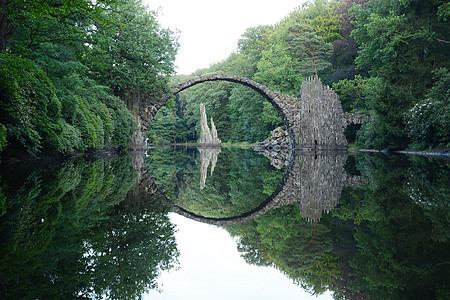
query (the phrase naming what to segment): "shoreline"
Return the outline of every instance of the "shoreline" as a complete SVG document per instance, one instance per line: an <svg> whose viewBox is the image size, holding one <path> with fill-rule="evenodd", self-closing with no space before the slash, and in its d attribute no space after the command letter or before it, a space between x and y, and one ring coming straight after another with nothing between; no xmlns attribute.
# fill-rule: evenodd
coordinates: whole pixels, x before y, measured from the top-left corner
<svg viewBox="0 0 450 300"><path fill-rule="evenodd" d="M173 147L182 146L188 146L207 147L252 147L258 144L255 143L253 144L236 143L236 144L223 143L217 144L211 144L191 143L171 143L169 144L161 144L157 145L153 144L148 144L149 148L168 146L175 146ZM147 148L143 148L144 150Z"/></svg>
<svg viewBox="0 0 450 300"><path fill-rule="evenodd" d="M411 155L430 156L440 158L445 158L450 159L450 149L446 148L437 150L424 151L404 150L399 150L391 151L385 150L369 149L365 149L349 148L349 152L360 152L375 153L396 154Z"/></svg>
<svg viewBox="0 0 450 300"><path fill-rule="evenodd" d="M155 147L170 146L174 147L181 146L185 146L210 147L210 145L202 145L198 143L170 143L172 144L158 145L149 144L149 146L136 149L121 150L113 149L108 149L90 152L77 152L69 154L51 154L45 153L34 157L24 152L5 157L0 157L0 168L14 165L20 163L53 162L61 161L72 158L85 157L119 155L136 152L142 152ZM450 148L445 148L437 150L418 151L408 150L398 150L394 151L371 149L361 149L349 147L345 150L350 153L354 152L377 153L391 154L412 155L426 156L444 159L450 159ZM253 144L222 144L220 145L214 145L214 147L253 147ZM296 149L293 151L302 151L302 149Z"/></svg>

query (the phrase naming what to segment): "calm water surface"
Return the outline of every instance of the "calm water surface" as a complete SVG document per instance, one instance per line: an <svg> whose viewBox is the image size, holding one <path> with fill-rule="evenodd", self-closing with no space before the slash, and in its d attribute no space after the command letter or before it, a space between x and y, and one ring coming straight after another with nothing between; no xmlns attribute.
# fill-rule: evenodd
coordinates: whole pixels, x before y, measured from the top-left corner
<svg viewBox="0 0 450 300"><path fill-rule="evenodd" d="M151 149L144 155L78 158L50 164L17 164L0 170L0 299L64 299L68 298L155 299L304 299L320 297L324 299L445 299L450 298L450 226L450 161L419 157L376 154L297 153L289 163L273 161L250 149L224 148L220 149L168 148Z"/></svg>

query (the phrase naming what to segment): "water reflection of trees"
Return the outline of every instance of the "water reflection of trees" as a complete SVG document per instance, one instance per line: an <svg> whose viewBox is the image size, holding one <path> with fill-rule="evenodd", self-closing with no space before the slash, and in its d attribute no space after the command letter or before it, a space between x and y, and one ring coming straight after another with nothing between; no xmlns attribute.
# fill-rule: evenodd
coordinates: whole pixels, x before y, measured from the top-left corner
<svg viewBox="0 0 450 300"><path fill-rule="evenodd" d="M201 169L205 170L207 159L203 160L203 169L199 151L195 147L190 148L164 149L156 149L148 152L147 167L148 172L157 184L162 192L176 205L198 215L213 218L221 218L240 215L253 209L268 198L277 187L285 171L276 169L270 166L270 162L262 156L250 149L222 148L213 172L207 176L202 190L198 184L203 179Z"/></svg>
<svg viewBox="0 0 450 300"><path fill-rule="evenodd" d="M376 299L445 299L449 294L449 226L450 172L449 162L381 155L353 155L343 164L340 158L323 158L313 155L308 158L298 156L298 170L285 194L285 204L245 223L225 227L238 241L238 249L249 264L274 266L312 293L321 293L327 290L334 291L335 298ZM13 299L85 297L136 298L148 289L157 288L156 280L160 271L175 267L178 255L173 234L174 228L167 216L171 208L165 197L161 197L156 185L134 185L144 180L136 170L147 170L152 165L139 158L122 157L117 159L71 160L62 164L31 169L17 167L2 171L0 190L0 298ZM249 195L241 192L257 186L242 177L251 175L259 164L250 153L224 155L223 165L217 164L214 174L227 173L226 181L208 177L205 189L211 184L217 190L223 189L239 200ZM181 182L188 178L197 191L200 174L187 176L194 170L200 170L195 160L199 152L195 151L173 156L155 152L151 158L160 162L175 161L180 164L167 164L153 171L160 175L165 186L175 188L170 197L183 195ZM312 211L314 218L305 216L306 209L292 198L314 196L325 204ZM281 177L257 173L259 188L275 188ZM336 197L340 197L339 204L326 215L321 211L336 203ZM364 178L365 184L347 184L349 179ZM215 206L207 202L207 207L198 209L208 211ZM235 172L230 175L229 167L234 165Z"/></svg>
<svg viewBox="0 0 450 300"><path fill-rule="evenodd" d="M225 227L233 236L238 237L238 249L247 263L259 265L272 265L313 293L319 294L329 289L334 292L335 298L374 299L445 299L449 294L449 242L448 225L450 190L450 170L448 162L441 162L419 158L405 158L381 155L358 155L349 159L357 164L347 163L346 169L355 175L361 174L366 180L366 185L350 186L343 189L339 205L329 214L323 215L320 222L309 223L303 216L300 207L292 204L275 209L244 224Z"/></svg>
<svg viewBox="0 0 450 300"><path fill-rule="evenodd" d="M129 190L134 186L136 173L133 168L130 158L122 157L117 159L73 160L57 165L47 166L31 170L19 167L2 171L2 175L0 195L1 214L0 221L0 299L45 299L54 298L101 297L121 299L137 298L146 290L157 287L156 279L161 271L174 267L178 254L173 234L174 228L167 216L168 207L147 200L147 205L137 205L132 197L126 197Z"/></svg>
<svg viewBox="0 0 450 300"><path fill-rule="evenodd" d="M278 203L271 209L245 223L225 227L238 241L238 249L249 264L274 266L312 293L317 294L331 290L336 298L363 299L445 299L450 293L448 279L450 275L448 265L450 251L448 228L449 221L450 177L450 163L415 157L410 158L384 155L354 155L349 157L331 153L315 155L307 154L299 155L283 188L277 196ZM332 209L327 215L322 213Z"/></svg>

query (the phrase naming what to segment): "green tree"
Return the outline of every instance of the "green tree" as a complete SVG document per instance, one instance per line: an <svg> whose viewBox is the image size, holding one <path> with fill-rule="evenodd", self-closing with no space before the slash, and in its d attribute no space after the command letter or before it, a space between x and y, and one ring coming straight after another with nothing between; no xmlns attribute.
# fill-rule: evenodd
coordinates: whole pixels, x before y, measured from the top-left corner
<svg viewBox="0 0 450 300"><path fill-rule="evenodd" d="M0 53L0 109L1 113L0 121L7 129L7 141L14 146L26 149L29 153L34 155L44 147L51 151L55 151L59 148L62 129L60 121L61 111L61 104L56 96L54 87L48 78L38 65L30 61L11 54Z"/></svg>
<svg viewBox="0 0 450 300"><path fill-rule="evenodd" d="M296 11L292 14L298 14L298 17L301 21L301 23L312 27L314 31L317 35L322 37L325 42L332 42L335 40L342 38L341 25L342 20L338 11L339 6L341 5L342 1L328 0L316 0L305 3Z"/></svg>
<svg viewBox="0 0 450 300"><path fill-rule="evenodd" d="M267 25L262 26L252 27L247 29L242 35L238 42L238 52L236 55L243 58L237 62L239 62L239 66L235 67L236 66L228 61L225 62L226 65L232 65L230 71L234 74L240 75L252 78L257 71L257 65L259 60L261 59L262 53L267 42L268 37L271 33L273 29L273 26ZM242 66L245 66L245 69L241 71ZM234 56L230 56L231 60Z"/></svg>
<svg viewBox="0 0 450 300"><path fill-rule="evenodd" d="M56 2L48 1L39 2L19 0L1 0L0 5L0 51L4 51L9 50L22 52L26 49L30 50L43 42L53 42L70 41L74 39L82 39L84 35L82 32L87 29L93 21L96 25L106 22L107 19L102 18L102 13L107 10L118 1L112 0L102 0L95 3L82 0L69 1L65 0Z"/></svg>
<svg viewBox="0 0 450 300"><path fill-rule="evenodd" d="M450 72L444 68L438 70L435 75L437 77L437 81L424 100L420 101L409 111L408 122L409 135L414 147L421 149L432 147L448 147L450 143Z"/></svg>
<svg viewBox="0 0 450 300"><path fill-rule="evenodd" d="M156 13L148 10L139 0L132 0L118 6L114 10L104 12L105 17L112 18L114 24L99 27L93 36L92 45L86 45L82 52L83 61L89 68L94 79L105 85L110 86L115 96L119 96L133 114L139 126L139 110L149 102L157 102L169 89L170 76L174 74L174 61L178 46L177 39L172 31L162 28L156 18Z"/></svg>
<svg viewBox="0 0 450 300"><path fill-rule="evenodd" d="M92 74L96 74L101 83L106 84L112 87L116 95L124 96L131 93L154 94L165 92L168 88L167 84L174 71L174 61L178 45L176 39L170 30L162 28L156 18L156 13L148 10L140 1L134 0L118 6L113 10L104 12L105 16L114 20L114 24L109 24L98 28L93 37L95 44L85 47L84 63L92 70Z"/></svg>
<svg viewBox="0 0 450 300"><path fill-rule="evenodd" d="M359 46L351 34L355 26L352 23L353 19L349 12L354 5L366 3L369 0L344 0L336 2L335 12L336 16L339 20L339 33L340 37L331 41L333 45L333 54L330 58L333 68L329 78L325 77L324 80L329 80L330 83L335 83L343 79L353 80L356 75L359 75L364 77L368 77L367 70L368 66L357 69L355 61L358 54Z"/></svg>
<svg viewBox="0 0 450 300"><path fill-rule="evenodd" d="M303 79L303 73L298 74L294 66L294 59L287 50L287 45L282 41L278 41L275 43L270 43L262 52L262 57L258 63L258 70L254 78L256 81L266 85L271 89L292 95L296 95L300 89Z"/></svg>
<svg viewBox="0 0 450 300"><path fill-rule="evenodd" d="M406 128L405 113L421 99L422 99L432 84L431 72L441 66L448 66L449 43L444 42L450 40L448 34L450 25L439 20L437 12L439 6L438 2L416 2L412 1L392 3L388 1L378 0L371 0L364 7L358 6L352 10L355 17L355 27L352 34L361 47L356 61L359 66L370 66L370 75L376 79L373 86L373 96L367 101L367 105L373 112L372 126L363 126L363 131L373 131L375 135L372 141L364 141L369 146L392 149L405 148L409 142Z"/></svg>
<svg viewBox="0 0 450 300"><path fill-rule="evenodd" d="M338 94L344 111L364 111L366 108L367 97L369 96L370 78L364 78L360 75L356 75L352 80L344 79L337 82L333 84L334 91Z"/></svg>
<svg viewBox="0 0 450 300"><path fill-rule="evenodd" d="M135 127L132 116L123 103L128 103L130 109L140 106L139 98L147 100L167 91L169 76L173 71L173 62L177 46L176 39L171 31L161 28L154 12L150 12L140 1L98 1L94 4L86 1L60 1L56 3L45 1L41 4L24 2L20 0L0 1L1 12L0 32L1 38L1 79L3 119L2 123L7 129L8 154L24 148L33 156L40 151L70 153L75 151L96 150L108 147L126 148L130 143ZM26 76L21 65L29 64L33 71L40 66L42 70ZM42 105L35 106L30 100L18 99L35 97L42 100ZM15 62L10 55L20 57L20 63ZM51 90L44 96L42 85ZM137 27L141 28L142 33L135 32ZM40 87L35 81L43 81ZM122 98L113 97L114 92ZM23 105L21 113L18 104Z"/></svg>
<svg viewBox="0 0 450 300"><path fill-rule="evenodd" d="M356 222L360 217L365 220L355 232L354 237L358 247L358 252L351 261L352 273L354 280L350 285L354 292L364 292L371 298L377 299L396 298L412 299L419 298L439 298L438 294L448 294L448 284L442 281L448 274L448 268L443 267L442 262L448 258L448 231L445 225L448 215L448 207L444 204L449 192L447 175L449 171L448 164L442 164L432 159L420 158L408 158L380 155L365 155L357 158L361 173L369 179L368 185L362 188L365 193L355 202L341 203L348 209L358 211L352 217Z"/></svg>
<svg viewBox="0 0 450 300"><path fill-rule="evenodd" d="M287 40L288 46L288 51L292 54L290 55L297 58L296 71L302 72L306 75L312 73L318 78L318 72L325 70L331 67L329 60L332 53L332 44L323 42L322 38L315 34L311 27L300 24L293 24L288 30Z"/></svg>
<svg viewBox="0 0 450 300"><path fill-rule="evenodd" d="M251 143L262 141L268 137L271 130L282 125L281 120L274 108L270 103L255 91L240 85L236 85L231 91L228 107L228 112L230 116L231 126L231 142L240 142L245 141Z"/></svg>
<svg viewBox="0 0 450 300"><path fill-rule="evenodd" d="M175 132L177 122L176 117L172 109L168 108L167 106L163 106L158 112L152 122L147 132L147 136L149 139L148 143L159 144L167 144L171 143L176 142L176 130Z"/></svg>

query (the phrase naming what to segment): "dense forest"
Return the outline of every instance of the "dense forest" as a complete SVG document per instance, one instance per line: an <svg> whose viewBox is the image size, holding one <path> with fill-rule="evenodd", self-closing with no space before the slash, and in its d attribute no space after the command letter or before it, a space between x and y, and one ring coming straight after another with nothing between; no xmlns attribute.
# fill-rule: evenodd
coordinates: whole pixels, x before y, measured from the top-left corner
<svg viewBox="0 0 450 300"><path fill-rule="evenodd" d="M40 153L69 153L114 147L125 148L130 145L137 118L136 101L155 101L174 84L204 74L222 72L245 76L283 93L297 95L301 84L307 77L316 76L338 93L345 111L365 113L371 117L366 124L347 128L348 141L360 147L383 149L423 149L448 147L450 122L449 100L450 88L450 5L444 0L421 1L353 0L312 0L305 3L274 25L263 25L246 29L237 45L237 50L226 59L191 74L174 76L174 61L178 47L177 36L171 31L160 26L155 12L148 10L140 0L64 1L31 2L22 0L2 0L0 5L0 149L3 155L25 151L33 155ZM198 104L203 101L209 116L213 117L222 140L226 142L256 142L266 138L270 130L283 123L273 108L258 94L248 88L235 84L218 82L202 84L188 89L169 102L158 114L148 133L149 142L158 143L196 141L199 135Z"/></svg>
<svg viewBox="0 0 450 300"><path fill-rule="evenodd" d="M147 99L168 89L168 83L174 71L174 61L178 46L174 33L161 27L156 19L156 14L145 7L140 0L60 1L1 0L0 8L0 150L7 154L25 151L32 155L40 153L67 153L97 150L113 147L127 148L135 130L135 114L128 109L136 94L143 95Z"/></svg>
<svg viewBox="0 0 450 300"><path fill-rule="evenodd" d="M308 77L317 76L339 94L344 110L348 112L361 112L370 116L370 120L361 127L357 125L349 127L346 133L348 141L360 147L383 149L425 149L449 146L450 138L450 4L441 0L424 1L350 0L313 0L304 4L275 25L263 25L247 29L238 43L236 51L223 61L189 75L173 77L173 85L193 77L220 72L245 76L283 93L297 96L302 82ZM212 116L222 141L229 142L254 142L264 140L274 127L282 124L274 109L258 94L243 86L227 83L204 83L184 91L158 114L148 133L148 137L153 143L194 141L198 139L199 102L205 103L208 116Z"/></svg>

